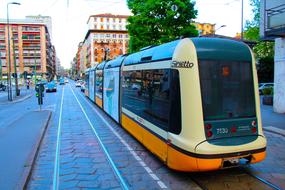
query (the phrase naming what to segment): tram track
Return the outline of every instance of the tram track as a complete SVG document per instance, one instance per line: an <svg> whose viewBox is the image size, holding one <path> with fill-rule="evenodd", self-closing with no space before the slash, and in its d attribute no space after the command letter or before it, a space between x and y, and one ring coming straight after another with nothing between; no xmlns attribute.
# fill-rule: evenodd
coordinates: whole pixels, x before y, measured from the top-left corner
<svg viewBox="0 0 285 190"><path fill-rule="evenodd" d="M69 93L64 93L64 91L68 90L63 87L63 91L61 97L60 109L60 113L57 126L56 145L55 156L54 165L54 169L52 185L52 190L56 190L60 189L62 185L64 186L65 181L61 181L62 173L61 173L63 168L62 167L61 159L62 159L61 151L65 151L61 148L63 132L63 127L67 124L65 123L64 122L64 115L63 117L64 103L66 98L64 94L68 94ZM102 142L102 141L98 135L92 123L83 108L77 97L74 93L72 89L69 84L69 86L71 91L71 96L73 95L76 100L76 103L80 109L82 116L85 116L86 122L87 120L86 125L88 123L90 128L93 133L94 137L98 143L101 148L101 150L105 156L106 157L106 161L108 161L110 167L114 173L114 175L115 175L119 185L120 185L121 189L127 190L129 189L124 179L115 165L106 148ZM72 169L76 169L74 168L69 168Z"/></svg>
<svg viewBox="0 0 285 190"><path fill-rule="evenodd" d="M252 190L280 190L282 189L273 184L265 179L254 174L242 167L238 168L234 168L216 171L200 173L194 173L189 175L190 179L196 183L201 189L206 190L231 190L235 189Z"/></svg>
<svg viewBox="0 0 285 190"><path fill-rule="evenodd" d="M111 166L114 173L117 177L118 180L120 184L122 189L126 190L130 189L129 188L127 184L116 166L107 149L103 143L96 130L89 118L80 102L74 92L70 84L69 87L73 95L81 109L81 110L84 114L84 115L90 126L96 138L96 139L99 143L110 165Z"/></svg>
<svg viewBox="0 0 285 190"><path fill-rule="evenodd" d="M80 98L82 100L87 104L89 108L94 111L94 112L101 120L106 126L108 129L109 127L110 132L113 133L125 147L129 152L135 159L145 170L150 177L155 181L160 188L161 189L168 189L168 188L165 184L152 170L152 169L147 166L147 165L127 142L112 128L106 119L91 105L89 101L88 102L85 96L84 98L82 94L78 94L78 95Z"/></svg>

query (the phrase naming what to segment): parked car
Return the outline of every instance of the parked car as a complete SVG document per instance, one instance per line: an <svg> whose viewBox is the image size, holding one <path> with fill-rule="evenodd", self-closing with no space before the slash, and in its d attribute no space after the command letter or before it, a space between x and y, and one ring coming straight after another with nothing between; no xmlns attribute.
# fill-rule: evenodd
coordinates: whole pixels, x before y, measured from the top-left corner
<svg viewBox="0 0 285 190"><path fill-rule="evenodd" d="M46 92L57 92L57 86L55 81L50 81L52 82L47 83Z"/></svg>
<svg viewBox="0 0 285 190"><path fill-rule="evenodd" d="M85 92L85 87L86 83L84 81L81 85L80 90L81 88L81 92Z"/></svg>
<svg viewBox="0 0 285 190"><path fill-rule="evenodd" d="M60 86L61 85L64 85L65 83L64 79L62 77L59 81Z"/></svg>
<svg viewBox="0 0 285 190"><path fill-rule="evenodd" d="M77 80L75 84L75 87L81 87L82 81L81 80Z"/></svg>
<svg viewBox="0 0 285 190"><path fill-rule="evenodd" d="M262 95L263 95L263 89L268 88L274 88L274 83L259 83L259 94Z"/></svg>
<svg viewBox="0 0 285 190"><path fill-rule="evenodd" d="M0 83L0 91L5 91L7 87L6 84L5 84L1 82Z"/></svg>

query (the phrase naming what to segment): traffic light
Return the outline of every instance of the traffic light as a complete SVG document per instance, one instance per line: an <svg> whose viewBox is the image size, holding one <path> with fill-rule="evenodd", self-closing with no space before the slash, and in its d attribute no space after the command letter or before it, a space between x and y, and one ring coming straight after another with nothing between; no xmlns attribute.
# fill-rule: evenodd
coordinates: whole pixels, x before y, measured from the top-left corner
<svg viewBox="0 0 285 190"><path fill-rule="evenodd" d="M44 89L44 84L40 83L36 84L35 91L36 89L36 97L38 97L38 104L41 105L43 104L44 91L45 87Z"/></svg>

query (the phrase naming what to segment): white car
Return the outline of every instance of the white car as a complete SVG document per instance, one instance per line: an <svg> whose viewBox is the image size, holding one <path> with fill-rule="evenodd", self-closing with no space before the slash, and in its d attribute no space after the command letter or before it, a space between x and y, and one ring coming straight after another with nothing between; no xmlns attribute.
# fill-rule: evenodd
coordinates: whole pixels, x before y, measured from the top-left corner
<svg viewBox="0 0 285 190"><path fill-rule="evenodd" d="M274 83L260 83L259 86L259 94L262 95L263 95L263 89L268 88L274 88Z"/></svg>
<svg viewBox="0 0 285 190"><path fill-rule="evenodd" d="M81 87L81 84L82 82L78 80L77 82L76 80L75 87Z"/></svg>

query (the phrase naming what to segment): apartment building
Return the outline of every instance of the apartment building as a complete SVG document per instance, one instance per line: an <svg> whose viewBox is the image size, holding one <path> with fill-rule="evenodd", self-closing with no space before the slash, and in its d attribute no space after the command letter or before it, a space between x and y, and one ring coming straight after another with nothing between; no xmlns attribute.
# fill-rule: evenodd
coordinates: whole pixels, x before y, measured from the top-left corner
<svg viewBox="0 0 285 190"><path fill-rule="evenodd" d="M215 24L208 23L204 23L194 22L196 23L192 23L196 26L196 28L198 31L200 36L204 35L215 34Z"/></svg>
<svg viewBox="0 0 285 190"><path fill-rule="evenodd" d="M126 28L128 15L99 14L96 15L91 15L87 22L89 28L84 40L82 47L85 47L86 51L86 57L87 61L86 66L87 68L92 67L104 60L113 59L119 55L127 53L129 40L129 36Z"/></svg>
<svg viewBox="0 0 285 190"><path fill-rule="evenodd" d="M10 20L9 30L10 38L10 47L8 47L8 27L6 19L0 19L0 47L2 74L2 78L7 78L8 66L8 48L10 48L10 53L11 73L14 73L15 69L14 64L16 67L16 71L19 77L23 77L25 72L28 77L31 77L36 74L38 78L39 77L47 78L53 78L55 74L56 51L54 47L51 43L50 35L45 23L31 19L22 19Z"/></svg>

